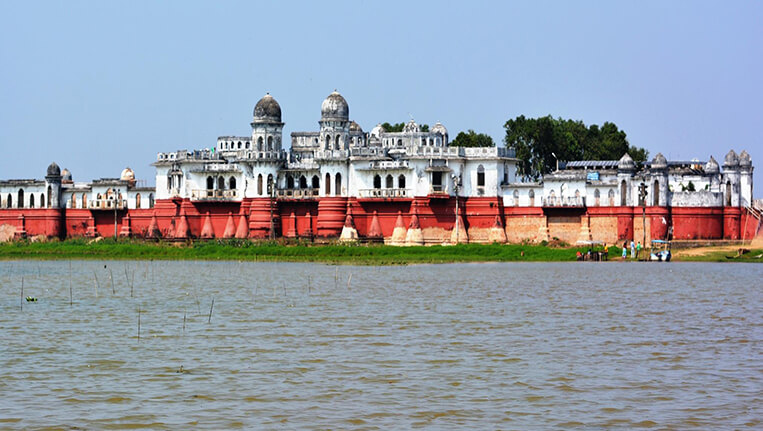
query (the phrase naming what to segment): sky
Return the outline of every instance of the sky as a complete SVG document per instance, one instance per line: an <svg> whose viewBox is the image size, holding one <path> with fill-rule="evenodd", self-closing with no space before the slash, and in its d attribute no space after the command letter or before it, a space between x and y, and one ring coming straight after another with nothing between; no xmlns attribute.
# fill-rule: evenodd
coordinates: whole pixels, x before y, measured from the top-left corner
<svg viewBox="0 0 763 431"><path fill-rule="evenodd" d="M502 146L505 122L520 115L571 118L591 125L611 121L627 133L629 143L673 160L708 159L711 154L721 163L729 149L749 151L755 166L763 160L763 1L516 1L353 1L339 2L239 1L202 2L186 0L158 2L0 1L0 178L41 178L52 160L71 171L76 182L118 176L125 166L133 167L137 177L153 185L155 153L214 147L218 135L249 136L253 106L268 91L282 107L285 144L291 131L317 131L321 101L336 88L348 100L351 117L367 131L380 122L444 123L451 137L468 129L488 134ZM763 197L763 172L756 174L754 196Z"/></svg>

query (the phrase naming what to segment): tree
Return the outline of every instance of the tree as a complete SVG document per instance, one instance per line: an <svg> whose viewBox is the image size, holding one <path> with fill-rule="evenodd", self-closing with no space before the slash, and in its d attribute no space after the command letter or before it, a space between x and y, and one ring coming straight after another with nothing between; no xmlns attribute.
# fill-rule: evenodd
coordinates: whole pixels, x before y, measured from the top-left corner
<svg viewBox="0 0 763 431"><path fill-rule="evenodd" d="M626 133L610 122L605 122L601 127L597 125L586 126L581 120L555 119L549 115L538 118L527 118L522 115L506 122L504 126L506 133L504 140L506 146L515 148L521 174L537 179L542 175L555 169L557 161L582 160L619 160L627 151L636 162L644 162L649 154L645 149L632 146L628 143Z"/></svg>
<svg viewBox="0 0 763 431"><path fill-rule="evenodd" d="M495 144L492 138L488 135L481 133L477 133L473 130L469 129L467 133L463 132L459 132L455 139L449 143L449 146L472 147L494 147Z"/></svg>
<svg viewBox="0 0 763 431"><path fill-rule="evenodd" d="M406 124L407 123L399 123L391 124L387 122L383 122L382 126L386 132L391 133L402 132ZM429 124L420 124L419 128L421 132L429 132Z"/></svg>

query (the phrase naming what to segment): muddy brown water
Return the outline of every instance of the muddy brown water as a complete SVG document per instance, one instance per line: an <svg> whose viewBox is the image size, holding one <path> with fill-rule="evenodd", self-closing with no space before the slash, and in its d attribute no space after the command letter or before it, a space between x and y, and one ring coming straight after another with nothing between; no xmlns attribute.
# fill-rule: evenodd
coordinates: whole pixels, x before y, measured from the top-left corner
<svg viewBox="0 0 763 431"><path fill-rule="evenodd" d="M549 429L568 428L760 429L763 403L762 300L763 265L698 263L534 263L422 265L385 267L290 263L78 261L71 262L0 261L0 429L80 428L85 429L408 429ZM20 302L22 276L25 296L37 297L37 303Z"/></svg>

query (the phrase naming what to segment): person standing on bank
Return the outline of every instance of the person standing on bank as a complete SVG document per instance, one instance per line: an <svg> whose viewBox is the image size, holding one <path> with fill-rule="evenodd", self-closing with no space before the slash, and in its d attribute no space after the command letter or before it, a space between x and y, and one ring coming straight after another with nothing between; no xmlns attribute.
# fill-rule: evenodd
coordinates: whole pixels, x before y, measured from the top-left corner
<svg viewBox="0 0 763 431"><path fill-rule="evenodd" d="M639 241L636 247L636 259L640 258L639 257L642 246L640 241Z"/></svg>
<svg viewBox="0 0 763 431"><path fill-rule="evenodd" d="M622 247L622 259L625 260L627 259L627 241L624 241L624 243Z"/></svg>
<svg viewBox="0 0 763 431"><path fill-rule="evenodd" d="M633 240L630 241L631 259L634 259L635 257L635 244Z"/></svg>

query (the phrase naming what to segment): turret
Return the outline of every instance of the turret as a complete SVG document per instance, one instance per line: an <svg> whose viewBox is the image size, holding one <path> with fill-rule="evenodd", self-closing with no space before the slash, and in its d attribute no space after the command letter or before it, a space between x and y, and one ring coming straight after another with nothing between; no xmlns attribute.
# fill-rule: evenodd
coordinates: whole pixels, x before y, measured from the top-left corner
<svg viewBox="0 0 763 431"><path fill-rule="evenodd" d="M724 206L738 207L740 205L739 192L740 173L739 158L733 149L726 154L723 167L722 187L724 195Z"/></svg>
<svg viewBox="0 0 763 431"><path fill-rule="evenodd" d="M60 201L62 177L60 167L54 162L47 167L47 173L45 177L46 181L47 191L48 207L53 208L60 208Z"/></svg>
<svg viewBox="0 0 763 431"><path fill-rule="evenodd" d="M617 175L619 194L620 198L619 203L620 206L625 206L634 205L631 199L631 191L630 193L632 178L636 169L635 163L629 154L625 153L622 158L618 162L618 171Z"/></svg>

